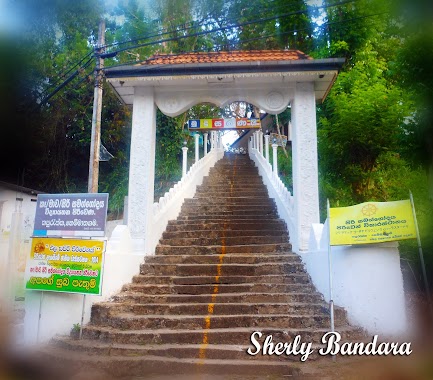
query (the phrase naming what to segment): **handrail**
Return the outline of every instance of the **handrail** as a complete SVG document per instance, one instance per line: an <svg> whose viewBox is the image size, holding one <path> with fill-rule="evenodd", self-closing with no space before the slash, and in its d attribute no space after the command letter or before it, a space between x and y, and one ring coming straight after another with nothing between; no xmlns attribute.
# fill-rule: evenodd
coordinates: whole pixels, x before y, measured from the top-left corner
<svg viewBox="0 0 433 380"><path fill-rule="evenodd" d="M204 177L209 174L210 168L214 166L216 162L224 156L224 150L221 148L214 148L208 154L192 165L186 175L161 197L158 202L153 203L152 238L151 246L154 251L167 226L169 220L177 219L183 203L186 198L192 198L195 193L196 187L202 183Z"/></svg>
<svg viewBox="0 0 433 380"><path fill-rule="evenodd" d="M250 158L254 161L265 184L268 190L269 196L275 200L279 216L285 221L288 229L293 247L298 247L295 218L294 203L294 198L289 190L285 186L277 174L273 172L271 164L268 162L259 149L254 146L253 138L248 141L248 150Z"/></svg>

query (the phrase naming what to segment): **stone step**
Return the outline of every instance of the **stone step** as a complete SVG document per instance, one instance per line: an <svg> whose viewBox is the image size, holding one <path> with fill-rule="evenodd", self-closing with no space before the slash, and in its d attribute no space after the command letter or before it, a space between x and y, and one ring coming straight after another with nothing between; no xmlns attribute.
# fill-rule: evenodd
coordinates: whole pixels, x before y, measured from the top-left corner
<svg viewBox="0 0 433 380"><path fill-rule="evenodd" d="M308 284L310 283L310 279L308 275L304 273L296 273L288 275L272 275L250 276L239 275L233 276L218 276L218 281L215 276L166 276L140 275L133 276L132 283L143 284L167 284L188 285L211 284L231 284L254 283L279 284L290 284L299 283Z"/></svg>
<svg viewBox="0 0 433 380"><path fill-rule="evenodd" d="M266 188L257 188L250 190L241 190L231 193L229 188L224 191L212 192L211 197L232 198L234 197L238 198L255 197L260 198L269 197L268 192ZM210 194L207 189L203 189L198 186L195 194L194 199L210 198Z"/></svg>
<svg viewBox="0 0 433 380"><path fill-rule="evenodd" d="M226 231L251 230L257 229L264 230L270 229L275 231L277 230L287 232L286 224L280 219L270 219L266 221L259 220L240 222L228 222L222 220L218 222L172 221L169 222L166 230L167 232L204 230L205 231L219 230L223 229Z"/></svg>
<svg viewBox="0 0 433 380"><path fill-rule="evenodd" d="M187 358L195 359L204 356L208 359L239 360L244 360L289 361L295 361L299 362L302 354L284 354L280 356L274 355L250 355L246 352L249 348L252 352L256 352L256 348L252 344L248 345L221 345L183 344L181 351L178 344L151 344L145 345L133 344L115 344L99 342L95 342L87 340L76 340L66 337L55 337L54 344L61 349L69 350L73 352L84 352L89 355L100 355L113 357L122 356L140 357L141 356L155 356L182 359ZM318 351L322 345L316 344L312 346L313 353L308 356L308 361L319 359ZM263 339L257 339L261 344ZM304 342L301 336L301 343L305 343Z"/></svg>
<svg viewBox="0 0 433 380"><path fill-rule="evenodd" d="M295 254L278 254L256 255L245 255L225 254L224 256L218 255L157 255L145 257L145 263L148 264L217 264L223 263L228 264L253 264L276 263L301 263L301 260L299 256Z"/></svg>
<svg viewBox="0 0 433 380"><path fill-rule="evenodd" d="M146 284L130 283L123 286L123 291L127 291L140 292L146 294L181 294L190 295L208 294L241 293L273 293L296 292L303 292L314 291L313 285L308 284L297 283L293 284L265 284L255 283L249 284L245 283L241 284L201 284L195 285L159 284Z"/></svg>
<svg viewBox="0 0 433 380"><path fill-rule="evenodd" d="M267 192L267 188L263 185L251 183L239 184L230 184L226 183L228 184L224 184L206 185L207 186L201 185L197 186L197 191L205 191L209 195L227 195L232 197L235 196L242 196L246 193L255 193L260 192L262 193Z"/></svg>
<svg viewBox="0 0 433 380"><path fill-rule="evenodd" d="M228 223L238 223L251 222L255 220L261 221L266 220L279 220L278 214L274 213L270 214L266 214L258 216L254 213L250 214L238 213L212 214L208 214L204 215L199 213L185 215L179 214L178 221L191 221L195 223L200 222L207 222L224 221Z"/></svg>
<svg viewBox="0 0 433 380"><path fill-rule="evenodd" d="M255 197L254 199L245 197L230 197L222 198L220 197L216 199L214 197L210 198L200 198L186 199L183 206L189 206L191 205L199 207L204 206L209 206L218 207L219 205L230 206L260 206L275 207L275 201L266 197Z"/></svg>
<svg viewBox="0 0 433 380"><path fill-rule="evenodd" d="M200 237L211 238L234 237L266 236L287 236L287 231L281 230L270 229L250 230L243 230L219 229L205 229L203 230L198 228L190 231L164 232L162 238L165 239L188 238L195 238Z"/></svg>
<svg viewBox="0 0 433 380"><path fill-rule="evenodd" d="M251 254L256 253L283 252L291 252L292 247L290 243L279 243L277 244L265 244L243 245L236 245L222 246L221 244L212 246L179 246L164 245L160 244L156 247L156 254L169 254L173 255L180 254L211 254L220 254L224 251L225 254L234 253L247 253Z"/></svg>
<svg viewBox="0 0 433 380"><path fill-rule="evenodd" d="M184 375L193 379L200 378L207 378L211 379L215 376L227 375L232 376L264 376L273 375L296 376L301 373L298 363L293 362L270 360L262 360L258 361L248 360L194 358L177 358L144 354L128 355L109 356L104 354L98 355L90 355L82 351L63 350L59 348L44 352L44 358L54 363L60 361L64 362L64 368L74 368L77 372L90 374L89 380L95 372L99 378L120 379L151 379L166 376L173 378Z"/></svg>
<svg viewBox="0 0 433 380"><path fill-rule="evenodd" d="M322 314L317 315L311 314L280 314L282 315L274 314L251 315L247 314L229 315L211 315L209 324L209 317L184 315L179 316L171 315L138 315L130 313L120 313L112 316L105 320L105 325L118 329L138 330L141 329L157 329L163 327L170 329L188 329L192 330L197 329L208 329L232 327L257 327L261 326L285 328L287 326L294 328L324 328L330 325L330 316ZM98 324L102 324L102 321L97 321Z"/></svg>
<svg viewBox="0 0 433 380"><path fill-rule="evenodd" d="M278 315L291 314L311 315L322 314L329 315L329 308L328 304L323 303L267 303L247 304L243 303L215 304L200 304L196 303L184 304L132 304L127 302L121 303L106 302L102 303L94 304L92 308L92 324L99 320L103 325L106 320L120 313L128 313L138 315L173 315L178 316L182 315L199 316L205 317L211 315L258 315L265 314L269 315L274 314ZM346 316L345 310L339 308L335 308L335 318L339 324L344 323ZM213 313L209 314L210 310Z"/></svg>
<svg viewBox="0 0 433 380"><path fill-rule="evenodd" d="M232 189L254 188L258 188L265 189L262 179L260 177L252 176L241 178L230 178L226 177L224 178L220 178L204 179L200 186L204 187L208 189L215 187L226 187Z"/></svg>
<svg viewBox="0 0 433 380"><path fill-rule="evenodd" d="M183 205L181 209L181 213L193 213L197 212L203 214L211 215L216 213L237 212L235 213L249 214L253 213L258 216L263 214L267 214L276 212L277 210L275 205L258 205L254 204L244 205L227 205L229 204L211 205L189 204L187 205Z"/></svg>
<svg viewBox="0 0 433 380"><path fill-rule="evenodd" d="M170 239L163 238L159 240L162 245L175 246L186 246L195 245L206 246L217 245L232 246L242 244L272 244L283 243L288 242L288 237L287 233L282 233L278 236L236 236L214 237L201 237L179 238L168 238ZM197 235L202 235L198 233Z"/></svg>
<svg viewBox="0 0 433 380"><path fill-rule="evenodd" d="M117 302L144 303L220 303L289 303L293 302L304 303L317 303L323 301L323 297L320 293L313 291L301 292L292 292L291 294L283 293L260 293L262 294L248 292L246 293L229 293L207 294L145 294L141 292L131 291L123 291L112 298Z"/></svg>
<svg viewBox="0 0 433 380"><path fill-rule="evenodd" d="M83 329L83 338L95 340L101 342L127 344L203 344L203 329L194 330L190 329L185 329L171 330L164 327L152 330L140 329L139 330L113 329L112 327L87 325ZM251 334L256 331L262 332L263 336L272 335L274 341L279 341L284 342L293 340L297 335L301 336L303 341L312 342L319 342L324 334L330 331L329 327L309 329L305 328L280 327L274 328L267 326L252 326L250 327L214 328L206 330L206 336L208 344L224 344L249 345ZM361 329L348 326L343 326L336 329L341 335L343 340L355 341L359 340L363 333Z"/></svg>
<svg viewBox="0 0 433 380"><path fill-rule="evenodd" d="M198 218L207 220L217 218L232 220L237 220L248 219L255 216L258 220L262 217L278 218L277 210L269 210L263 209L259 211L247 209L243 210L222 210L208 211L207 210L205 214L198 209L194 211L182 212L179 217L181 220L185 218L190 219Z"/></svg>
<svg viewBox="0 0 433 380"><path fill-rule="evenodd" d="M272 263L250 264L229 264L224 262L221 264L165 264L155 263L157 264L145 263L140 265L140 274L145 275L158 275L197 276L203 275L208 276L223 275L227 276L234 275L239 275L250 276L275 274L286 275L293 273L304 273L304 267L301 262L295 263Z"/></svg>

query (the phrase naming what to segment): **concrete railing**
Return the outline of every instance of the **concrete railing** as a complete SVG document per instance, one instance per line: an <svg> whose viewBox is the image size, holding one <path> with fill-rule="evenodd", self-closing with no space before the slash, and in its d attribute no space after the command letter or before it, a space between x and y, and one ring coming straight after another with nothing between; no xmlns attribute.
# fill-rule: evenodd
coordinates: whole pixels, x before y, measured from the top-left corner
<svg viewBox="0 0 433 380"><path fill-rule="evenodd" d="M225 151L221 148L217 148L212 150L205 156L193 164L185 176L160 198L159 201L153 204L152 246L154 250L167 226L169 220L177 219L183 203L186 198L192 198L195 193L196 187L202 183L204 177L208 175L210 170L215 164L219 160L223 157Z"/></svg>
<svg viewBox="0 0 433 380"><path fill-rule="evenodd" d="M255 135L250 138L248 146L249 156L255 163L266 186L270 197L274 199L276 204L279 216L285 221L290 235L291 242L294 248L298 246L297 237L296 224L294 221L294 199L290 191L285 186L277 174L278 170L273 170L273 168L268 160L269 155L265 153L267 149L269 149L268 139L266 139L264 146L259 140L263 138L263 134ZM261 145L264 149L265 157L261 151Z"/></svg>

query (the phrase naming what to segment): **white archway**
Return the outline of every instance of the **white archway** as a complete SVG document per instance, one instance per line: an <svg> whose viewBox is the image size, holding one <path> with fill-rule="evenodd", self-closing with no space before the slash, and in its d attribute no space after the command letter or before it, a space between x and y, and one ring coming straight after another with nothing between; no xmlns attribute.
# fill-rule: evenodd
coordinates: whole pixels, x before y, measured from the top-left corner
<svg viewBox="0 0 433 380"><path fill-rule="evenodd" d="M109 68L105 70L107 79L123 102L133 107L128 204L128 223L136 250L150 253L154 249L147 241L151 233L151 214L154 192L154 176L156 125L156 106L167 116L177 116L198 103L209 102L222 107L238 99L248 102L271 114L279 114L292 104L292 129L293 194L295 201L296 236L290 231L295 242L294 250L307 250L311 223L319 223L319 208L316 117L316 103L325 99L345 59L330 59L314 60L297 51L258 51L247 52L192 53L188 54L161 56L138 65Z"/></svg>

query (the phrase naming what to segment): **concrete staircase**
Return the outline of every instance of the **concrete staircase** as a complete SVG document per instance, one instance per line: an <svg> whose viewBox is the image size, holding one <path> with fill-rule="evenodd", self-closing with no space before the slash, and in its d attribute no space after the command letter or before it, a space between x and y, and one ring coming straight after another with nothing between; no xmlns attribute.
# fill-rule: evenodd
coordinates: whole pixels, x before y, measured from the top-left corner
<svg viewBox="0 0 433 380"><path fill-rule="evenodd" d="M54 356L80 361L80 365L95 365L115 377L151 376L158 374L174 374L287 375L298 375L302 369L299 355L249 356L246 351L251 346L250 337L255 330L263 333L262 340L271 333L275 342L291 342L297 334L302 336L302 342L313 342L316 346L325 332L329 331L330 319L327 305L312 284L298 256L292 252L285 224L278 217L274 201L270 199L254 165L247 156L226 155L211 171L197 191L195 197L186 201L177 220L170 222L156 250L156 255L147 258L140 268L140 273L110 302L95 304L92 309L91 322L84 328L82 341L67 337L56 337L52 343L56 348ZM348 326L344 310L336 309L336 327L345 339L349 340L360 335L360 330ZM317 351L308 360L317 358Z"/></svg>

